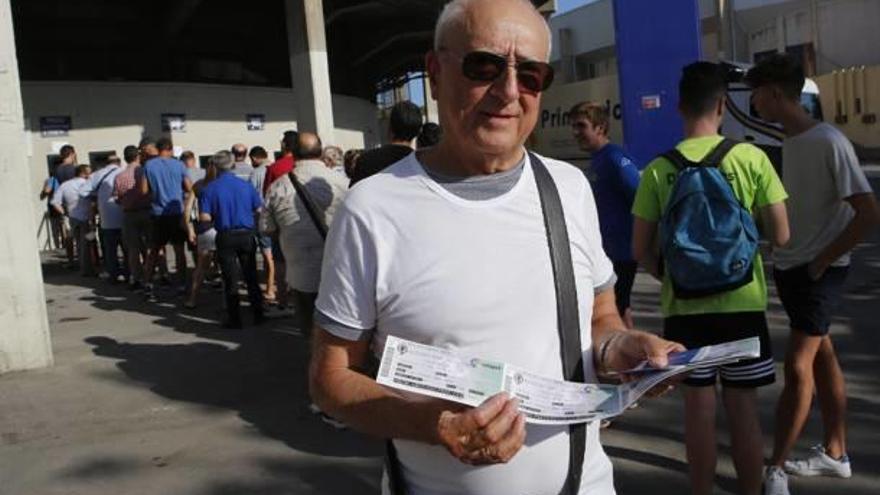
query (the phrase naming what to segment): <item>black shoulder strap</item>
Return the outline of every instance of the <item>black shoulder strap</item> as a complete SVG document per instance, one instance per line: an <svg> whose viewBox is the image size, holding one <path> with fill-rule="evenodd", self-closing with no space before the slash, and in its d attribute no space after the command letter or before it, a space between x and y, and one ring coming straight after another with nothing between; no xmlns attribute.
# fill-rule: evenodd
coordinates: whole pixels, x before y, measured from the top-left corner
<svg viewBox="0 0 880 495"><path fill-rule="evenodd" d="M557 319L564 380L583 383L585 381L580 334L580 325L575 281L568 234L563 210L558 191L552 177L543 162L534 153L528 153L536 181L548 240L554 278L557 306ZM586 435L586 423L579 423L569 427L570 450L568 474L561 495L577 495L580 487L585 453Z"/></svg>
<svg viewBox="0 0 880 495"><path fill-rule="evenodd" d="M724 138L714 149L702 159L699 166L710 167L719 167L726 154L736 145L740 143L734 139Z"/></svg>
<svg viewBox="0 0 880 495"><path fill-rule="evenodd" d="M318 213L319 209L306 189L292 171L287 174L296 191L297 195L302 201L313 223L316 227L323 239L326 239L328 229L323 220Z"/></svg>
<svg viewBox="0 0 880 495"><path fill-rule="evenodd" d="M660 155L670 161L676 168L679 172L683 170L688 167L696 166L696 164L687 159L678 149L674 148Z"/></svg>

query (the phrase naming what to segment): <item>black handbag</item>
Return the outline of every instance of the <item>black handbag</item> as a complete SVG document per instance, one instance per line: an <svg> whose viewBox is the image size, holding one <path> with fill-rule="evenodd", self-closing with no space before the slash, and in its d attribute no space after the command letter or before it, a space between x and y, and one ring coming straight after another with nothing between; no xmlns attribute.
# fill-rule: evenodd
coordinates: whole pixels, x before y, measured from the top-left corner
<svg viewBox="0 0 880 495"><path fill-rule="evenodd" d="M557 305L557 323L564 380L574 382L585 382L580 333L580 327L576 288L568 234L563 210L558 191L552 177L543 162L533 153L528 154L537 185L551 258ZM585 454L587 432L585 423L569 425L569 465L566 480L560 495L577 495L581 486L582 470ZM388 440L386 444L386 454L385 459L391 493L395 495L407 495L398 457L392 441Z"/></svg>

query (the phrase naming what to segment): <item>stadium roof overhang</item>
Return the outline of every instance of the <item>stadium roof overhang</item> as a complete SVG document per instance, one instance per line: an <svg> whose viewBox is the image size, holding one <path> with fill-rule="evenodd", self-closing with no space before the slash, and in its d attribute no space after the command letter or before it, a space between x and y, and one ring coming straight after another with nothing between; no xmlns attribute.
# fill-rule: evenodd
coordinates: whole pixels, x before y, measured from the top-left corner
<svg viewBox="0 0 880 495"><path fill-rule="evenodd" d="M228 0L39 0L12 0L16 40L21 76L24 80L173 81L289 87L291 83L285 17L285 0L262 0L246 3ZM407 74L422 70L424 54L432 44L434 21L446 0L323 0L323 6L331 84L334 93L370 98L380 89L403 81ZM542 0L532 0L537 4L556 4Z"/></svg>

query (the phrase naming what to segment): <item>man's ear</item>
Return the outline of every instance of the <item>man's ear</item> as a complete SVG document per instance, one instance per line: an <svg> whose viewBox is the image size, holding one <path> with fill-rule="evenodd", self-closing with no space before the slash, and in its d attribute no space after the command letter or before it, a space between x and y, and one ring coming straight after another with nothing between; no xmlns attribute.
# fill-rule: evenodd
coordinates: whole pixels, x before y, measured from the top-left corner
<svg viewBox="0 0 880 495"><path fill-rule="evenodd" d="M716 104L716 113L719 117L723 115L727 98L726 95L722 95L718 100Z"/></svg>
<svg viewBox="0 0 880 495"><path fill-rule="evenodd" d="M438 81L440 69L440 65L437 52L432 50L425 55L425 63L426 71L428 76L431 96L432 99L437 100L438 90Z"/></svg>

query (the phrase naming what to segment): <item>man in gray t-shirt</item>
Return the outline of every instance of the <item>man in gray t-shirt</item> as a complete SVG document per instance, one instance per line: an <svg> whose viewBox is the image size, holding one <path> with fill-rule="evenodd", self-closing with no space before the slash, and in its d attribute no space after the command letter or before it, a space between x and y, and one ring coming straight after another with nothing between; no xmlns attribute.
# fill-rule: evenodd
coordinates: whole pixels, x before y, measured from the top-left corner
<svg viewBox="0 0 880 495"><path fill-rule="evenodd" d="M786 473L806 476L827 475L847 478L851 476L850 462L846 452L845 418L846 400L843 375L828 333L835 303L841 294L849 262L849 253L868 231L880 224L877 202L848 139L832 125L816 121L800 106L800 95L805 80L802 67L789 55L775 55L760 63L749 72L747 79L753 89L753 104L763 118L782 124L786 137L783 144L783 183L790 196L787 207L790 218L791 238L786 246L774 252L776 286L790 320L791 332L785 367L785 384L777 409L774 449L765 479L765 493L789 495ZM808 417L815 383L825 426L825 444L814 447L805 459L787 461Z"/></svg>

